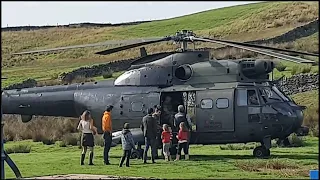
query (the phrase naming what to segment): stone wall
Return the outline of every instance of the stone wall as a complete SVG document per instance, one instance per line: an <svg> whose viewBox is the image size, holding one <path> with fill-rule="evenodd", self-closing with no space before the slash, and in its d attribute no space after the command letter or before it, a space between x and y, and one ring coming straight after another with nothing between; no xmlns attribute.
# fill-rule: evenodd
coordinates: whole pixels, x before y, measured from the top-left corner
<svg viewBox="0 0 320 180"><path fill-rule="evenodd" d="M133 58L131 59L122 60L111 62L106 64L102 64L96 65L89 67L82 67L80 68L67 73L63 73L59 76L63 83L64 82L68 83L70 82L78 76L81 76L87 78L100 76L104 73L102 72L110 71L110 70L114 72L124 71L128 69L133 61L136 60Z"/></svg>
<svg viewBox="0 0 320 180"><path fill-rule="evenodd" d="M278 85L285 94L290 95L313 90L318 90L319 88L319 74L299 74L297 75L293 75L292 77L283 79L284 80L280 81Z"/></svg>

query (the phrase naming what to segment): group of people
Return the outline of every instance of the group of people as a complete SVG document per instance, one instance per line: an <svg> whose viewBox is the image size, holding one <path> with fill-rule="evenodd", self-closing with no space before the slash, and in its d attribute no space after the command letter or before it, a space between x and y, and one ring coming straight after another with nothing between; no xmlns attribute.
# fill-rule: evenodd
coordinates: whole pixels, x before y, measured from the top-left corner
<svg viewBox="0 0 320 180"><path fill-rule="evenodd" d="M173 117L173 123L166 123L160 126L161 107L158 105L153 108L149 108L146 116L143 117L141 124L141 130L142 130L145 142L145 148L143 154L143 163L147 163L147 155L150 148L151 150L151 159L154 164L157 153L158 138L161 138L163 154L166 161L170 161L172 160L170 151L174 142L178 143L177 154L175 160L179 160L183 149L185 155L185 159L189 160L189 142L191 126L190 117L185 112L183 104L178 106L178 112ZM78 129L82 130L81 146L82 144L81 165L85 164L84 163L85 156L88 146L90 151L89 158L89 165L93 165L93 159L94 135L97 134L97 129L94 125L91 116L90 111L86 110L82 114L78 128ZM108 106L102 117L102 125L104 144L104 164L109 166L109 151L111 147L112 139L112 129L111 112L114 106ZM121 167L126 160L126 166L129 167L132 150L136 150L135 144L132 133L130 131L130 124L125 122L121 135L121 139L123 154L120 160L119 167ZM169 120L164 122L170 122Z"/></svg>

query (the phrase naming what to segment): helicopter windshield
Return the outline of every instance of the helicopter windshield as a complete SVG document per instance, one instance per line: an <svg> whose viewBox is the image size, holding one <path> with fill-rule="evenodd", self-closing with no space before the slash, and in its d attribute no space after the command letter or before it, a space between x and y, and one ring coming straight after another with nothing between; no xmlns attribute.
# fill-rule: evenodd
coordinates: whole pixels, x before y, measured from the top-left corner
<svg viewBox="0 0 320 180"><path fill-rule="evenodd" d="M259 90L262 96L263 100L267 103L282 102L286 102L290 100L285 96L274 86L271 87L273 88L269 87L263 87L259 88Z"/></svg>
<svg viewBox="0 0 320 180"><path fill-rule="evenodd" d="M286 102L290 101L291 99L279 90L276 86L272 86L272 90L278 94L282 99L283 100Z"/></svg>

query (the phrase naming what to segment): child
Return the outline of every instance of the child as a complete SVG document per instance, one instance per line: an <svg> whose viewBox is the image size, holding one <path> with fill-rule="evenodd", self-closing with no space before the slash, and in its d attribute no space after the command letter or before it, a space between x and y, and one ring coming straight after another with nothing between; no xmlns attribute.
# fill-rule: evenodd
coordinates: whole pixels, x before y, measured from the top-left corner
<svg viewBox="0 0 320 180"><path fill-rule="evenodd" d="M165 161L170 161L171 159L170 151L171 141L171 132L168 125L167 124L163 124L163 131L161 135L162 142L163 144L163 152L165 157Z"/></svg>
<svg viewBox="0 0 320 180"><path fill-rule="evenodd" d="M126 160L126 167L129 167L129 162L131 154L131 150L134 149L136 150L135 145L132 134L131 133L129 129L129 123L125 123L124 126L124 128L121 135L121 139L123 151L123 155L120 161L119 167L122 167L122 163L123 165L125 158Z"/></svg>
<svg viewBox="0 0 320 180"><path fill-rule="evenodd" d="M176 157L176 161L180 159L182 148L184 151L186 161L187 160L189 159L188 148L189 148L188 143L188 134L189 132L187 128L186 127L184 122L181 122L179 126L180 128L180 129L177 136L176 136L178 140L178 151Z"/></svg>

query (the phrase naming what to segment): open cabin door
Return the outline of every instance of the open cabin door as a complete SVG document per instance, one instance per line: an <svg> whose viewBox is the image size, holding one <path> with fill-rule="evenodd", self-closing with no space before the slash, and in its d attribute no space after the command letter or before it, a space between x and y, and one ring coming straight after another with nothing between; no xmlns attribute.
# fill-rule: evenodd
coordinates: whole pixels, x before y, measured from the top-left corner
<svg viewBox="0 0 320 180"><path fill-rule="evenodd" d="M211 90L197 91L196 94L196 132L230 132L234 131L234 89L229 89L215 90Z"/></svg>

